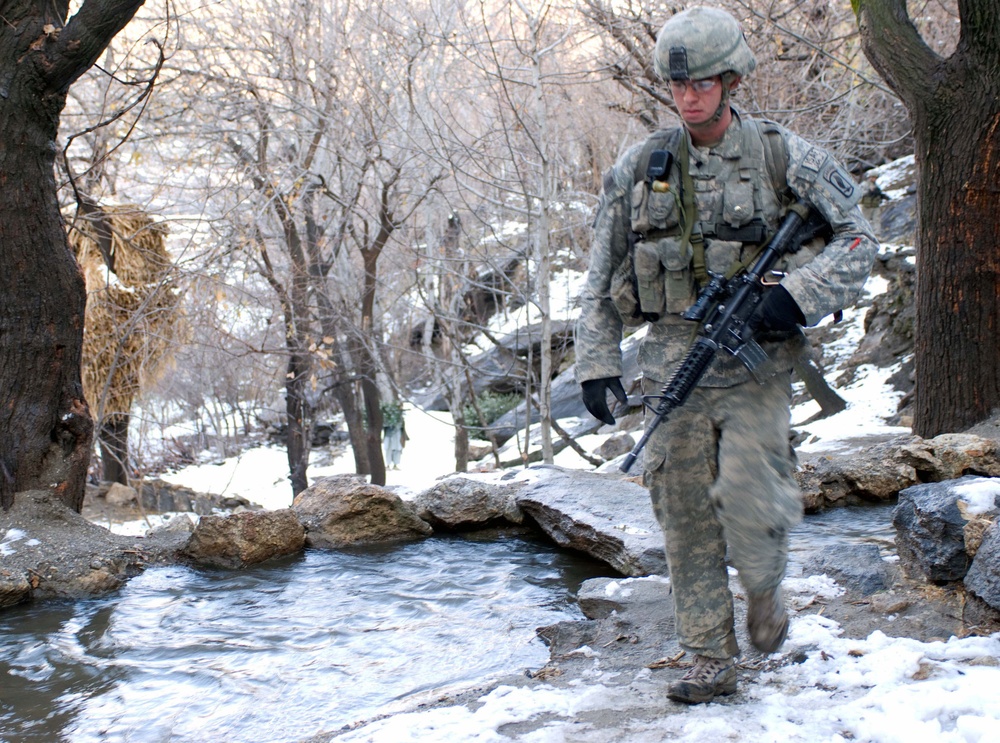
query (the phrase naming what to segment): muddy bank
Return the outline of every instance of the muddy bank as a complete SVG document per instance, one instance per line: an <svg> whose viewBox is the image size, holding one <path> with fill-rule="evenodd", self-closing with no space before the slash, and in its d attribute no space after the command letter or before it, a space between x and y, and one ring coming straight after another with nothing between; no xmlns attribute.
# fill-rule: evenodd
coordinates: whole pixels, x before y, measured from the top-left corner
<svg viewBox="0 0 1000 743"><path fill-rule="evenodd" d="M178 552L190 535L165 533L142 537L129 537L118 535L57 503L51 502L49 493L41 490L19 493L11 509L0 512L0 554L0 608L32 599L85 597L114 590L151 565L175 562L179 559Z"/></svg>

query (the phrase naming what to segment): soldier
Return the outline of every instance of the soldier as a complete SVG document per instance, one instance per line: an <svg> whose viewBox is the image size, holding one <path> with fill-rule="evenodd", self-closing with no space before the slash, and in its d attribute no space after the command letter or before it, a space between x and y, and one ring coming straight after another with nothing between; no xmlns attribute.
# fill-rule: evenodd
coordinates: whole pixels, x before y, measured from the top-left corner
<svg viewBox="0 0 1000 743"><path fill-rule="evenodd" d="M660 29L655 48L655 69L668 84L683 127L657 134L626 151L604 178L576 342L576 373L588 411L607 424L614 424L606 392L625 402L620 349L623 325L649 324L638 353L644 392L658 391L688 349L695 327L678 315L690 306L709 273L725 273L737 262L750 262L756 247L773 234L789 202L801 200L824 216L831 230L827 240L812 242L786 260L780 282L768 289L750 324L777 371L761 385L736 358L719 353L691 396L652 436L645 451L644 468L653 508L664 533L679 643L694 658L690 670L667 691L672 700L697 704L736 691L737 643L726 559L737 569L747 600L750 643L765 654L778 650L787 635L788 621L780 586L786 567L789 529L800 520L802 509L790 442L790 371L795 353L802 348L801 328L851 304L859 296L879 246L857 206L862 190L827 152L776 124L746 116L731 106L730 95L757 63L736 20L725 11L698 6L675 15Z"/></svg>

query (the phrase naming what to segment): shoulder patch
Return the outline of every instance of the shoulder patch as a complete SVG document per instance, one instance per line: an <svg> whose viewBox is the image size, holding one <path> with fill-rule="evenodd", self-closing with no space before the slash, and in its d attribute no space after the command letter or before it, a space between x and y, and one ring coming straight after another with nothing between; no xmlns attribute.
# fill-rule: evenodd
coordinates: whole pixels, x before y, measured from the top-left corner
<svg viewBox="0 0 1000 743"><path fill-rule="evenodd" d="M822 177L847 199L851 199L856 188L851 178L837 166L831 162L822 174Z"/></svg>
<svg viewBox="0 0 1000 743"><path fill-rule="evenodd" d="M823 164L827 158L827 153L822 150L812 146L803 159L801 163L802 167L818 173Z"/></svg>

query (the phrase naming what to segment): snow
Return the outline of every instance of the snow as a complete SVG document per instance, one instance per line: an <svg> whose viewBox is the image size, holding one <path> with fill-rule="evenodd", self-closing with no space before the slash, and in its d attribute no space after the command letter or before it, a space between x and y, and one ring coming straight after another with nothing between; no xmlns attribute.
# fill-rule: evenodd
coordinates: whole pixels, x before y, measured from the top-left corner
<svg viewBox="0 0 1000 743"><path fill-rule="evenodd" d="M985 514L998 509L997 503L1000 498L1000 480L988 478L980 478L956 485L954 489L964 504L965 515L973 516Z"/></svg>
<svg viewBox="0 0 1000 743"><path fill-rule="evenodd" d="M1000 706L995 703L995 685L1000 678L995 659L1000 655L1000 635L925 643L903 638L889 638L879 630L862 640L841 638L836 622L814 614L794 619L784 653L804 652L806 660L763 672L747 689L747 702L710 704L677 709L651 720L632 720L616 742L651 743L666 740L696 743L708 741L789 741L841 743L848 740L908 743L931 741L942 743L994 743L1000 739ZM557 717L542 728L519 739L533 743L597 740L584 737L586 728L577 718L583 711L627 707L634 687L606 685L598 672L593 682L560 689L546 683L529 689L502 686L481 697L478 709L454 706L391 716L336 739L344 742L510 741L497 730L503 725L526 721L543 714ZM647 671L638 673L636 684L641 684Z"/></svg>
<svg viewBox="0 0 1000 743"><path fill-rule="evenodd" d="M6 556L14 554L15 550L12 545L24 537L25 533L19 529L8 529L0 542L0 556Z"/></svg>
<svg viewBox="0 0 1000 743"><path fill-rule="evenodd" d="M261 446L214 464L195 465L161 477L165 481L203 492L230 496L239 495L268 509L288 508L291 504L292 494L288 474L288 463L284 448L273 446ZM419 410L407 405L404 409L408 440L401 458L400 469L386 471L386 484L404 499L430 488L438 478L454 473L454 455L452 422L450 414ZM347 451L328 466L310 466L308 473L310 483L321 477L354 473L354 457ZM320 453L313 451L313 460L319 459Z"/></svg>

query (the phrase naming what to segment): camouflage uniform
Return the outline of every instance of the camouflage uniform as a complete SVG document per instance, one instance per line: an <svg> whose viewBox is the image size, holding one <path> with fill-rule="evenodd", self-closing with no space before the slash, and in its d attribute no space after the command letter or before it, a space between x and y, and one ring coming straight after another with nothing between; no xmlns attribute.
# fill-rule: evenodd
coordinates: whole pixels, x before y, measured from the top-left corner
<svg viewBox="0 0 1000 743"><path fill-rule="evenodd" d="M678 638L685 651L711 658L730 658L738 653L733 627L733 600L728 587L726 552L748 593L776 588L785 573L788 530L801 518L801 505L794 477L794 456L789 443L790 368L801 339L785 334L763 339L761 344L779 369L764 385L757 384L738 360L720 352L687 403L673 414L649 441L644 460L654 510L664 532L674 595ZM735 112L721 143L706 149L695 148L688 137L689 164L708 271L723 272L736 260L746 260L747 246L726 238L724 226L739 227L756 217L774 231L789 200L800 198L822 213L834 232L827 244L812 244L787 260L782 285L795 300L809 325L857 300L878 248L870 226L856 207L862 191L828 153L772 122L754 121ZM669 173L666 192L654 193L643 180L636 185L635 171L644 145L631 147L607 174L595 222L590 267L577 326L576 373L579 382L621 375L622 317L611 296L613 275L629 254L628 231L656 235L635 245L636 281L660 317L649 324L638 354L644 389L653 393L668 379L690 344L695 327L678 316L697 296L690 253L679 238L679 170L676 163ZM764 157L768 137L780 137L787 156L787 193L777 194Z"/></svg>

